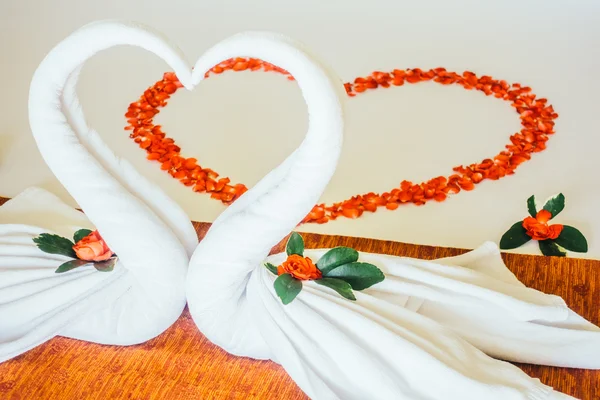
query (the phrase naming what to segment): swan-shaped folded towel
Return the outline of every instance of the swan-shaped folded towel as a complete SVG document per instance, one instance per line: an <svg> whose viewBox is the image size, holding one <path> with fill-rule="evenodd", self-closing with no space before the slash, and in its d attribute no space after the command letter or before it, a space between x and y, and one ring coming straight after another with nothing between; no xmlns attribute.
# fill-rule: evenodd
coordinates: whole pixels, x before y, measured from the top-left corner
<svg viewBox="0 0 600 400"><path fill-rule="evenodd" d="M384 281L362 292L355 292L356 302L346 300L330 289L308 281L296 299L284 306L273 289L275 277L263 266L266 261L279 266L285 259L285 254L268 256L270 249L295 228L318 200L335 170L340 155L343 131L342 84L331 72L316 61L306 49L285 37L239 36L208 52L195 66L194 75L200 78L210 66L232 56L256 57L286 69L296 78L307 104L310 125L306 137L298 149L220 215L192 256L186 288L191 314L199 329L213 342L232 354L276 361L281 364L306 394L315 399L429 399L460 399L493 400L570 398L531 378L515 366L488 356L518 361L600 369L600 330L570 311L559 297L544 294L522 285L503 263L496 245L488 243L470 253L454 258L430 261L362 253L359 260L375 264L386 274ZM305 255L317 261L326 250L306 250Z"/></svg>
<svg viewBox="0 0 600 400"><path fill-rule="evenodd" d="M30 87L29 110L31 128L41 154L51 170L86 213L81 213L67 206L56 197L41 189L29 189L0 208L0 337L0 362L18 355L57 335L106 344L128 345L143 342L163 332L179 317L185 305L185 277L190 256L197 243L197 237L189 219L182 209L156 186L145 179L127 162L116 157L95 132L87 126L75 89L79 72L84 62L99 51L122 44L139 46L155 53L169 64L188 87L191 73L181 54L160 35L137 25L109 21L90 24L80 29L60 43L47 55L35 73ZM42 233L55 233L69 238L80 228L98 229L108 245L118 256L118 263L111 273L99 272L88 266L57 275L55 271L68 257L41 252L32 240Z"/></svg>

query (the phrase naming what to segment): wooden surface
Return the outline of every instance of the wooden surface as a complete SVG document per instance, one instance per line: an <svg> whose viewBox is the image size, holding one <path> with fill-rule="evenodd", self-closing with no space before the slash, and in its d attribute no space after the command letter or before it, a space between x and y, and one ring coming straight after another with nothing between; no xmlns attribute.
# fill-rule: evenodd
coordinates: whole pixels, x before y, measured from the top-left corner
<svg viewBox="0 0 600 400"><path fill-rule="evenodd" d="M180 319L162 335L144 344L130 347L104 346L59 337L10 361L0 364L0 400L46 399L134 399L138 400L177 399L307 399L283 370L272 362L257 361L231 356L212 344L198 332L187 310ZM528 286L563 297L572 309L597 325L600 321L600 261L507 254L503 256L509 268ZM345 246L365 251L429 259L461 254L464 250L414 245L369 239L311 234L303 234L307 248ZM593 371L526 365L519 365L524 371L559 390L584 400L600 399L600 371ZM210 225L205 223L194 223L201 238Z"/></svg>

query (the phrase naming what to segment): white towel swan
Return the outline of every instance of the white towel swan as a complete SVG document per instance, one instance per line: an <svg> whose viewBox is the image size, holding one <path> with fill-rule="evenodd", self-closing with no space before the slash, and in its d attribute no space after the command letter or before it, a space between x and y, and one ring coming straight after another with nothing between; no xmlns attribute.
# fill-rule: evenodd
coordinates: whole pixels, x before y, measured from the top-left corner
<svg viewBox="0 0 600 400"><path fill-rule="evenodd" d="M342 83L304 49L288 39L275 36L247 35L237 37L210 51L196 64L193 75L194 83L199 82L208 68L224 59L235 56L256 57L288 70L299 84L308 108L309 128L305 139L297 150L219 216L192 256L186 288L191 315L200 330L213 342L232 354L276 361L281 364L306 394L315 399L420 399L533 400L571 398L531 378L512 364L494 359L488 355L509 360L571 367L600 368L600 329L570 311L561 298L524 287L504 265L496 246L490 242L463 256L433 261L360 253L360 259L378 266L387 276L383 282L362 292L355 292L357 302L348 301L329 289L309 281L304 281L304 288L292 303L284 306L272 288L275 277L262 265L267 261L279 266L285 259L285 253L268 257L269 251L298 224L317 202L335 170L341 148L343 130ZM307 250L304 254L316 261L325 250Z"/></svg>
<svg viewBox="0 0 600 400"><path fill-rule="evenodd" d="M87 126L75 89L80 69L85 61L102 50L121 44L138 46L155 53L170 65L184 84L189 87L191 71L178 50L172 46L160 35L138 25L108 21L90 24L78 30L55 47L41 63L32 80L29 101L30 125L39 149L48 166L85 212L85 215L67 206L53 195L41 189L31 188L0 207L0 332L0 362L18 355L57 335L106 344L128 345L143 342L163 332L179 317L185 305L185 279L189 258L197 242L195 231L184 211L156 186L145 179L127 162L116 157L95 132ZM88 266L58 275L54 271L68 257L44 253L31 240L45 231L70 238L78 228L98 229L119 260L113 272L103 274Z"/></svg>

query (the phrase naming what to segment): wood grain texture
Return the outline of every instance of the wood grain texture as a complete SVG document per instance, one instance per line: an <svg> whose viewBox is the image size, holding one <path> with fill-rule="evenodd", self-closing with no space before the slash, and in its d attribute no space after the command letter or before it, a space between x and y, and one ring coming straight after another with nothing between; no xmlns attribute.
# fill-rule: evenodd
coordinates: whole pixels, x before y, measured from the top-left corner
<svg viewBox="0 0 600 400"><path fill-rule="evenodd" d="M18 400L31 399L149 399L203 399L307 399L287 375L283 369L274 363L231 356L207 340L196 328L186 308L180 319L168 330L157 338L141 345L126 347L98 345L59 337L10 361L0 364L0 399ZM596 324L600 323L600 261L511 254L503 254L505 262L523 283L539 290L561 296L573 310ZM428 259L457 255L467 250L415 245L370 239L312 234L302 234L308 248L347 246L363 251ZM528 374L559 390L581 399L587 400L600 399L600 371L593 371L528 365L518 365ZM194 223L199 237L203 237L210 225L206 223ZM279 252L283 249L283 241L278 247Z"/></svg>

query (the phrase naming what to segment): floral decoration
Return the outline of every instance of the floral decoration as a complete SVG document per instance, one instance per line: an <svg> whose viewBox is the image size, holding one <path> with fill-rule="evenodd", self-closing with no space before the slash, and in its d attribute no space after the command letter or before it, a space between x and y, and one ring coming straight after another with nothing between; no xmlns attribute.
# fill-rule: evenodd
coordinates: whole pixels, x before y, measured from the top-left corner
<svg viewBox="0 0 600 400"><path fill-rule="evenodd" d="M527 205L530 216L526 217L521 221L516 222L502 237L500 243L500 248L505 250L519 247L531 240L538 241L541 252L547 256L566 256L566 250L583 253L587 252L588 248L587 240L579 230L571 226L560 224L549 224L548 222L559 214L565 207L565 196L561 193L553 196L545 202L542 210L537 211L535 197L531 196L527 201Z"/></svg>
<svg viewBox="0 0 600 400"><path fill-rule="evenodd" d="M359 255L356 250L346 247L337 247L330 250L319 259L316 264L308 257L304 257L304 241L298 233L293 232L286 246L287 260L278 266L266 262L265 267L274 274L278 276L274 283L275 290L284 305L293 301L303 288L303 281L313 281L318 284L325 286L335 291L348 300L356 300L352 290L363 290L383 281L385 277L382 271L373 264L358 262Z"/></svg>
<svg viewBox="0 0 600 400"><path fill-rule="evenodd" d="M43 233L33 239L38 248L46 253L63 255L73 259L60 265L54 273L63 273L81 267L88 265L93 265L96 270L103 272L109 272L113 270L117 260L116 254L110 249L97 230L93 231L86 229L80 229L74 233L73 240L53 234Z"/></svg>

